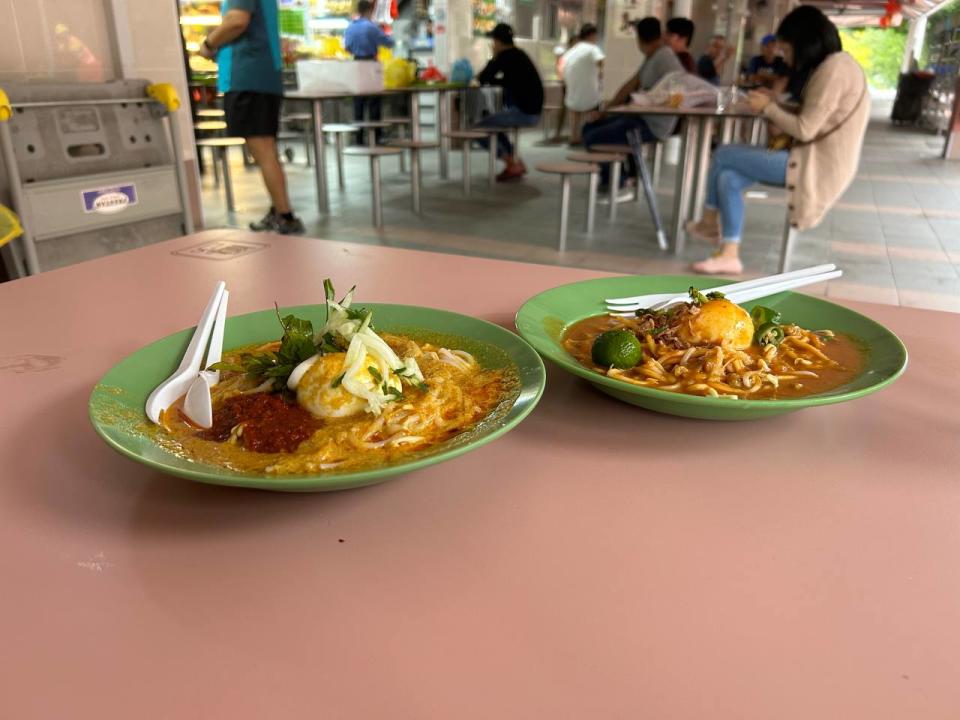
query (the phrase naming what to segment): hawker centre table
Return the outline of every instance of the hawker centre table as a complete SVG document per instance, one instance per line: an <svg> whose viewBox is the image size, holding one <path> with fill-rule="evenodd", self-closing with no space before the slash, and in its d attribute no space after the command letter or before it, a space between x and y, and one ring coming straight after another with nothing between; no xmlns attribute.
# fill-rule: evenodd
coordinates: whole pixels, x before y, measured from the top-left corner
<svg viewBox="0 0 960 720"><path fill-rule="evenodd" d="M86 416L90 390L113 364L144 345L195 323L216 279L230 287L230 314L322 301L325 276L342 288L358 283L358 300L431 306L467 313L511 328L515 311L531 294L603 273L229 230L197 234L0 285L0 640L0 717L9 720L195 718L382 718L397 719L622 718L701 720L956 720L960 715L960 384L960 315L844 301L898 333L912 354L907 372L889 388L860 400L751 423L711 423L657 415L616 401L551 365L545 395L532 414L505 437L456 459L367 488L324 494L286 494L208 486L160 474L115 453L97 438Z"/></svg>

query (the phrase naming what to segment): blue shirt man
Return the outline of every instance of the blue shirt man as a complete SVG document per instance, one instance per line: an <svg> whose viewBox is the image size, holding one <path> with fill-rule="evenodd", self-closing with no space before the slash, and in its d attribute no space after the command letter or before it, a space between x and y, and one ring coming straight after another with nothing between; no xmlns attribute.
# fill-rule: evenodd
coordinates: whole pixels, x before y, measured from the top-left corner
<svg viewBox="0 0 960 720"><path fill-rule="evenodd" d="M257 231L272 231L284 234L304 233L304 225L291 209L285 174L277 156L277 140L280 112L283 99L282 66L277 4L276 0L223 0L221 24L210 31L199 52L201 56L218 62L218 87L224 94L224 107L228 135L245 139L247 148L258 165L271 202L271 208L260 221L250 223L250 229Z"/></svg>
<svg viewBox="0 0 960 720"><path fill-rule="evenodd" d="M217 54L218 72L218 89L222 92L257 92L282 96L282 63L277 5L275 1L249 0L225 0L223 11L224 15L231 10L240 10L250 14L250 19L245 32L239 37L220 48Z"/></svg>
<svg viewBox="0 0 960 720"><path fill-rule="evenodd" d="M382 31L380 27L371 20L374 4L371 0L359 0L357 4L358 17L346 28L344 35L344 47L358 60L375 60L379 47L394 47L394 40ZM379 97L354 97L354 121L363 121L366 107L371 121L379 121L381 117L381 102ZM357 135L357 142L363 144L362 130ZM378 142L381 134L380 130L375 130Z"/></svg>
<svg viewBox="0 0 960 720"><path fill-rule="evenodd" d="M344 44L347 51L353 55L355 59L362 60L375 59L380 46L391 48L394 46L394 40L390 37L375 23L371 19L374 4L368 0L360 0L357 7L359 15L346 29L344 35Z"/></svg>

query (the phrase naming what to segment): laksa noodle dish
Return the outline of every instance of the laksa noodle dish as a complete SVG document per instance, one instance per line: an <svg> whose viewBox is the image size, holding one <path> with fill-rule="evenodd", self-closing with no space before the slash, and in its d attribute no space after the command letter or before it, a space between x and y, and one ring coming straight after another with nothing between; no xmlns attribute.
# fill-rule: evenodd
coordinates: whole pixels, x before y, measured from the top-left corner
<svg viewBox="0 0 960 720"><path fill-rule="evenodd" d="M676 304L657 311L639 309L634 317L602 315L585 319L572 325L563 336L563 347L583 365L609 377L635 385L684 394L741 399L780 399L798 397L824 392L840 386L860 374L864 357L859 346L850 338L825 330L810 330L782 321L779 311L756 305L750 312L714 291L705 295L691 287L690 302Z"/></svg>
<svg viewBox="0 0 960 720"><path fill-rule="evenodd" d="M169 449L192 460L241 471L283 474L334 472L395 463L463 434L488 418L510 410L519 392L519 378L515 368L485 369L474 355L461 349L451 349L403 335L375 331L371 311L352 306L353 290L336 303L332 285L326 280L326 322L316 331L310 321L289 315L279 319L280 340L224 351L222 361L209 368L220 372L220 382L212 388L213 426L207 429L196 427L183 413L183 397L161 415L161 443Z"/></svg>

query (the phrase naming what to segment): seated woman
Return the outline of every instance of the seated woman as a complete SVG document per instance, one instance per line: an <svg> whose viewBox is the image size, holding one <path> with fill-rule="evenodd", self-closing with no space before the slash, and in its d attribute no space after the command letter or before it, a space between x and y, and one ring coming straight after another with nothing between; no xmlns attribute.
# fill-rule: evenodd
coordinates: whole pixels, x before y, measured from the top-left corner
<svg viewBox="0 0 960 720"><path fill-rule="evenodd" d="M801 6L785 16L776 34L792 74L791 87L802 87L799 106L791 110L780 106L769 91L752 91L748 98L751 108L778 127L792 142L792 148L771 150L755 146L733 145L718 147L710 167L704 215L700 223L687 223L688 234L719 246L713 257L693 264L694 271L704 274L739 274L744 270L739 255L744 212L743 192L756 182L787 187L790 226L802 230L817 225L855 177L870 108L865 76L856 61L842 49L838 30L821 11L811 6Z"/></svg>

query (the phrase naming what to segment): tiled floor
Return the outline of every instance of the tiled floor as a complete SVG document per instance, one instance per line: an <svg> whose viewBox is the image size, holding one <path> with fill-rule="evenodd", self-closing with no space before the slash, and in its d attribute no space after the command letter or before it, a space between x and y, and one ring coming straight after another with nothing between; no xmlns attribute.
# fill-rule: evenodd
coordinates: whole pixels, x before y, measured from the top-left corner
<svg viewBox="0 0 960 720"><path fill-rule="evenodd" d="M381 233L371 227L369 167L364 158L346 158L346 190L339 191L331 152L329 178L332 183L330 216L322 218L316 210L313 171L303 166L302 147L295 147L298 157L287 168L294 205L313 237L583 267L630 273L684 273L690 261L707 255L710 249L691 241L680 258L658 250L646 207L633 202L620 205L616 224L608 224L605 205L599 205L596 232L588 238L582 232L585 216L585 184L575 182L567 253L556 251L559 198L558 178L533 172L523 182L489 187L485 179L485 155L474 154L474 192L469 199L461 195L459 153L451 153L450 181L438 179L436 152L424 154L423 213L419 218L410 211L409 175L399 174L395 158L382 161L385 228ZM819 227L801 235L792 266L831 261L845 269L844 278L809 291L835 297L960 312L960 162L941 161L942 138L890 126L888 101L877 101L857 179ZM750 199L742 253L750 275L774 272L784 217L783 191L770 189L767 197ZM242 226L262 215L266 204L256 169L244 169L237 153L233 170L238 212L228 217L221 194L209 176L203 179L207 227ZM538 147L539 130L526 135L522 151L529 167L541 161L564 159L565 146ZM663 219L668 222L672 204L673 169L666 165L658 192Z"/></svg>

